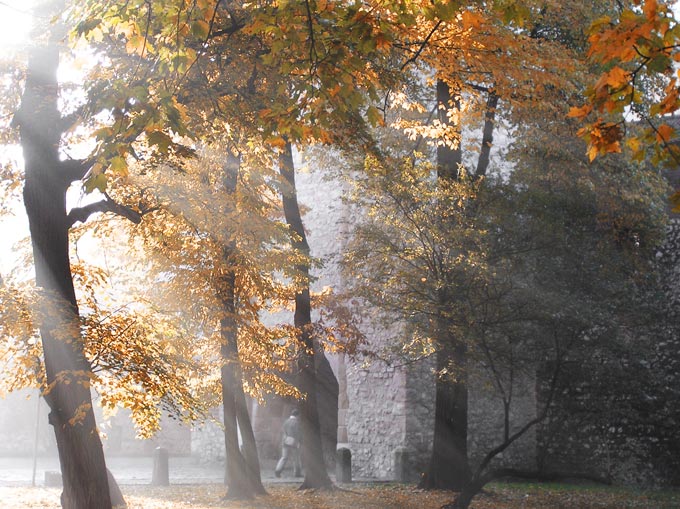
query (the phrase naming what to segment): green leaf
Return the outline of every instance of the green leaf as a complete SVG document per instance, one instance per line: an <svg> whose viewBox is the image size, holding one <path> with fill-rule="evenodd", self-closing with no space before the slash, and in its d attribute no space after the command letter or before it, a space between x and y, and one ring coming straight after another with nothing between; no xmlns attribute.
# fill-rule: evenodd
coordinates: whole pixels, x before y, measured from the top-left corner
<svg viewBox="0 0 680 509"><path fill-rule="evenodd" d="M210 28L209 23L204 20L197 20L191 24L191 30L192 34L198 38L202 39L206 39L208 37Z"/></svg>
<svg viewBox="0 0 680 509"><path fill-rule="evenodd" d="M647 63L647 70L652 72L661 73L666 71L671 65L671 60L668 56L663 54L657 55Z"/></svg>
<svg viewBox="0 0 680 509"><path fill-rule="evenodd" d="M173 143L172 139L168 135L161 131L156 130L147 134L149 146L156 146L158 150L162 153L167 153L169 148Z"/></svg>
<svg viewBox="0 0 680 509"><path fill-rule="evenodd" d="M128 167L127 162L125 158L121 156L116 156L111 159L110 164L111 170L122 175L126 175L128 172Z"/></svg>
<svg viewBox="0 0 680 509"><path fill-rule="evenodd" d="M376 126L383 125L384 122L382 113L374 106L370 106L366 112L368 120L372 126Z"/></svg>
<svg viewBox="0 0 680 509"><path fill-rule="evenodd" d="M93 175L84 182L84 188L86 193L91 193L96 189L103 193L106 191L107 185L107 178L105 174L99 173L100 174Z"/></svg>
<svg viewBox="0 0 680 509"><path fill-rule="evenodd" d="M80 35L86 35L101 24L102 20L98 18L89 18L91 19L84 20L79 23L76 28L76 33Z"/></svg>

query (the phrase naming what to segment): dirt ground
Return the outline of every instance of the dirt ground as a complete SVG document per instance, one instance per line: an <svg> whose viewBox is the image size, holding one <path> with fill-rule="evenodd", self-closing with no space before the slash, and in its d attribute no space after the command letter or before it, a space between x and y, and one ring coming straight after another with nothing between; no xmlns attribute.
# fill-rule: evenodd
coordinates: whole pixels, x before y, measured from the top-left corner
<svg viewBox="0 0 680 509"><path fill-rule="evenodd" d="M238 501L224 500L225 488L219 484L175 485L168 487L153 487L141 485L121 486L130 509L200 509L222 507L237 509L437 509L443 504L452 500L453 493L420 491L411 486L388 484L360 485L350 485L335 491L297 491L296 485L275 485L267 487L269 495L250 501ZM680 492L665 491L661 492L597 487L521 484L497 484L490 487L473 501L471 509L680 509ZM0 499L4 509L59 509L59 499L60 489L37 487L0 487Z"/></svg>

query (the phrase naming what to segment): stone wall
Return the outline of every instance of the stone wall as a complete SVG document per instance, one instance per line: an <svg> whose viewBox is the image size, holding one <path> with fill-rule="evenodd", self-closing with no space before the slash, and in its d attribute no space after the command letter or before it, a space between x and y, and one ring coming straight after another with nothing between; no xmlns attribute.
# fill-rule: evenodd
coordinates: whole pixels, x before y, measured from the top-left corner
<svg viewBox="0 0 680 509"><path fill-rule="evenodd" d="M191 427L176 419L167 416L161 417L160 428L155 435L147 439L140 439L130 417L129 411L120 408L115 415L105 416L98 407L94 407L99 428L102 433L102 440L105 453L110 456L150 456L157 447L161 447L167 449L170 455L182 456L191 454Z"/></svg>
<svg viewBox="0 0 680 509"><path fill-rule="evenodd" d="M338 428L338 445L351 449L353 476L391 480L402 476L415 482L427 466L431 453L434 423L435 399L434 358L398 367L399 361L387 362L363 358L351 358L333 359L332 364L340 385ZM348 237L354 217L342 200L347 185L337 180L329 180L314 172L304 173L298 175L298 189L300 202L309 206L304 218L312 254L324 260L324 268L315 274L318 278L314 287L318 289L327 286L340 290L344 286L337 262ZM502 430L502 407L494 397L487 380L478 378L470 393L470 446L473 454L480 455L486 440L498 439ZM372 322L360 324L372 350L380 351L389 347L402 332L396 325L392 329ZM535 416L535 402L533 380L527 380L518 388L513 407L513 419L518 423ZM535 464L535 434L531 432L504 454L504 463L517 466L522 463ZM403 472L396 472L396 454L405 454L407 461Z"/></svg>
<svg viewBox="0 0 680 509"><path fill-rule="evenodd" d="M415 481L420 473L425 470L431 451L435 406L433 360L401 367L373 359L330 356L330 364L339 382L337 446L350 448L352 456L353 477L358 478L394 479L402 473L397 471L395 453L404 453L408 460L405 477ZM300 202L307 210L304 219L312 254L323 260L324 266L314 270L315 281L311 290L319 291L326 286L342 291L344 285L338 265L338 259L347 241L353 218L349 209L341 200L347 188L341 181L323 178L320 173L301 171L296 175ZM474 466L492 446L501 442L504 429L503 404L492 382L480 368L471 373L469 388L468 450ZM265 407L254 407L253 421L261 457L275 458L279 451L279 429L291 403L272 398ZM497 464L529 471L539 468L537 456L545 451L545 425L531 429L497 459ZM515 431L537 415L539 381L532 372L515 380L510 418L511 431ZM363 327L371 348L379 350L389 345L401 331L387 329L376 323L364 323ZM581 449L570 453L558 444L550 451L556 461L561 461L566 469L568 462L589 457L596 445L585 440L577 444ZM200 447L202 455L219 458L222 453L222 438L219 433L200 431L205 436L219 444L214 449L195 440L192 446L195 454ZM674 288L680 280L680 266L675 262L680 247L661 253L658 257L672 259L670 273ZM680 246L680 236L677 229L671 232L676 246ZM299 168L302 162L298 156L296 164ZM313 160L308 166L316 167ZM620 468L628 468L621 462Z"/></svg>
<svg viewBox="0 0 680 509"><path fill-rule="evenodd" d="M352 456L353 476L383 479L395 479L394 453L401 448L412 452L412 462L420 469L429 453L428 448L431 443L433 418L434 386L422 381L432 376L428 366L401 368L373 359L330 356L330 361L339 383L338 418L338 446L350 448ZM297 177L299 199L308 209L304 219L312 255L321 258L325 266L314 274L317 278L312 289L317 291L325 287L332 287L336 292L344 288L338 262L347 241L353 219L350 209L342 202L348 186L340 180L327 178L316 172L302 172ZM380 349L386 346L399 331L384 329L373 323L366 323L364 330L372 348Z"/></svg>
<svg viewBox="0 0 680 509"><path fill-rule="evenodd" d="M394 475L393 455L396 448L405 443L405 417L407 409L405 374L401 371L382 363L373 363L369 367L354 363L347 368L347 397L349 402L347 423L348 445L352 454L353 476L358 477L372 477L382 479L392 479Z"/></svg>
<svg viewBox="0 0 680 509"><path fill-rule="evenodd" d="M212 410L211 419L204 422L194 428L191 434L191 455L203 464L224 464L225 460L225 446L221 415L222 410L221 406Z"/></svg>
<svg viewBox="0 0 680 509"><path fill-rule="evenodd" d="M471 368L468 391L468 450L471 466L474 468L492 448L502 443L505 429L504 419L505 413L503 401L488 372L480 366ZM536 380L532 374L527 373L523 375L517 374L512 385L512 396L509 412L510 434L514 433L536 416L537 405L536 394ZM495 458L495 464L504 467L532 471L536 469L536 427L532 427L519 439Z"/></svg>

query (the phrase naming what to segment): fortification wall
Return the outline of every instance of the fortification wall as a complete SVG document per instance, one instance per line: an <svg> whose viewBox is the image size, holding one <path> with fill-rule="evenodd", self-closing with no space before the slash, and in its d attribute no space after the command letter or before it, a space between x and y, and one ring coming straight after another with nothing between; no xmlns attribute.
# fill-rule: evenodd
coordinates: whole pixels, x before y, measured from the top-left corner
<svg viewBox="0 0 680 509"><path fill-rule="evenodd" d="M503 442L505 429L505 412L504 403L489 373L481 365L470 369L468 395L468 453L472 467L478 464L489 451ZM514 378L509 410L509 428L511 436L536 416L536 380L532 373L518 374ZM532 471L536 470L536 427L532 427L518 440L496 457L493 464L504 467Z"/></svg>
<svg viewBox="0 0 680 509"><path fill-rule="evenodd" d="M338 445L351 449L353 476L386 479L394 479L394 450L406 444L406 434L405 421L407 412L406 373L381 361L333 356L328 356L340 385L338 425ZM316 278L311 290L321 291L325 286L340 292L345 288L339 265L339 260L347 241L352 222L349 208L342 202L347 190L347 184L338 179L329 179L320 172L309 172L301 171L297 177L299 200L307 209L304 220L312 255L323 260L323 269L313 271ZM385 345L392 336L390 331L382 330L374 324L366 324L364 332L369 340L371 348L379 348Z"/></svg>

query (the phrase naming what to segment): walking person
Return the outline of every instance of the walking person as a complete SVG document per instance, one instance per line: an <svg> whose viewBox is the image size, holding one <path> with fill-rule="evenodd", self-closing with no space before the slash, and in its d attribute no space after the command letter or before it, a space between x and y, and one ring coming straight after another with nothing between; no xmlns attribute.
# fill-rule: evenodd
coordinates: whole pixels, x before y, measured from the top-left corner
<svg viewBox="0 0 680 509"><path fill-rule="evenodd" d="M290 417L283 423L282 450L282 455L277 464L274 472L276 477L280 477L282 472L286 465L289 459L293 459L294 471L294 477L302 477L302 471L300 454L301 438L301 427L299 417L299 411L295 408L291 413Z"/></svg>

